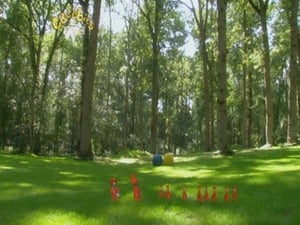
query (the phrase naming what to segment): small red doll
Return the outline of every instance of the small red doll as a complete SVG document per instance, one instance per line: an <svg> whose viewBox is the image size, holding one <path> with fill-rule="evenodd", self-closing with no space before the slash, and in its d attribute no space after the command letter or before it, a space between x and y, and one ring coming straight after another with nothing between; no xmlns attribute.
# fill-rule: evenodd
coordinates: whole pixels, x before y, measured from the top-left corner
<svg viewBox="0 0 300 225"><path fill-rule="evenodd" d="M168 184L166 187L166 189L165 196L167 200L170 200L171 198L171 192Z"/></svg>
<svg viewBox="0 0 300 225"><path fill-rule="evenodd" d="M134 186L133 193L134 200L137 202L140 201L141 195L141 193L137 182Z"/></svg>
<svg viewBox="0 0 300 225"><path fill-rule="evenodd" d="M209 200L208 188L206 186L205 192L204 199L207 203Z"/></svg>
<svg viewBox="0 0 300 225"><path fill-rule="evenodd" d="M162 198L164 194L163 192L163 188L164 187L160 186L159 193L159 198Z"/></svg>
<svg viewBox="0 0 300 225"><path fill-rule="evenodd" d="M118 200L119 196L120 196L120 192L117 186L117 180L116 178L112 178L110 179L111 191L111 199L114 201Z"/></svg>
<svg viewBox="0 0 300 225"><path fill-rule="evenodd" d="M201 188L202 187L198 186L197 200L198 202L202 202L202 199Z"/></svg>
<svg viewBox="0 0 300 225"><path fill-rule="evenodd" d="M140 201L141 195L140 189L139 188L139 184L137 179L134 173L132 173L131 178L131 182L133 186L133 197L136 202Z"/></svg>
<svg viewBox="0 0 300 225"><path fill-rule="evenodd" d="M213 202L216 202L217 198L217 196L216 187L214 185L213 189L213 192L211 198Z"/></svg>
<svg viewBox="0 0 300 225"><path fill-rule="evenodd" d="M182 193L182 200L185 201L187 200L187 194L186 189L184 186Z"/></svg>
<svg viewBox="0 0 300 225"><path fill-rule="evenodd" d="M228 187L225 188L224 200L225 202L229 201L230 198L228 190Z"/></svg>
<svg viewBox="0 0 300 225"><path fill-rule="evenodd" d="M237 192L237 188L235 187L233 187L232 194L232 200L235 201L236 201L238 196Z"/></svg>
<svg viewBox="0 0 300 225"><path fill-rule="evenodd" d="M131 177L131 181L132 185L134 185L138 183L137 179L134 173L132 173Z"/></svg>

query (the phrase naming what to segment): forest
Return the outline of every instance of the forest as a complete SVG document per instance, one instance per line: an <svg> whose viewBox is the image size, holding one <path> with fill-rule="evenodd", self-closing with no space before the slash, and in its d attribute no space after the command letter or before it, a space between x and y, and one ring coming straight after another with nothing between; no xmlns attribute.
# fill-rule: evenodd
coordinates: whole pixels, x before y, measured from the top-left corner
<svg viewBox="0 0 300 225"><path fill-rule="evenodd" d="M299 66L300 42L298 18L299 0L131 0L0 0L0 148L19 153L29 152L38 155L76 155L82 158L91 158L96 155L113 154L128 149L140 149L152 152L209 151L219 150L224 154L231 154L233 149L248 148L266 148L279 145L293 145L298 143L300 96ZM119 15L123 25L121 29L116 30L113 15ZM195 48L192 54L187 54L186 43L193 40Z"/></svg>

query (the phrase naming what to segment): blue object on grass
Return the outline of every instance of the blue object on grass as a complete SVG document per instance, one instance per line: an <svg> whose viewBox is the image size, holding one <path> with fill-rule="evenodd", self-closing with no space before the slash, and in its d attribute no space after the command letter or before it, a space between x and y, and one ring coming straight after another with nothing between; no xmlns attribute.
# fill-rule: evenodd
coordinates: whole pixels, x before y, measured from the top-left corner
<svg viewBox="0 0 300 225"><path fill-rule="evenodd" d="M163 164L163 160L161 155L159 154L155 154L153 157L152 162L153 166L161 166Z"/></svg>

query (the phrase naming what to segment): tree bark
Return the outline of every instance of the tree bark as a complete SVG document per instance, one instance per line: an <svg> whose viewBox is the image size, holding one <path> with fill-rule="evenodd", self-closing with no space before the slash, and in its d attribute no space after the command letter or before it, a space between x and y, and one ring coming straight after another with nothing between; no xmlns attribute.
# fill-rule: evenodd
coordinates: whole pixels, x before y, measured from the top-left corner
<svg viewBox="0 0 300 225"><path fill-rule="evenodd" d="M30 52L31 69L33 74L30 101L30 126L30 151L38 155L41 153L42 142L45 128L47 122L45 108L47 97L48 85L50 69L53 60L54 54L56 50L64 30L57 31L56 29L54 38L52 44L49 48L50 50L47 56L47 60L45 64L45 69L42 73L41 60L43 52L44 44L44 38L46 31L48 20L50 16L52 4L42 4L48 7L42 8L45 13L42 17L36 13L42 9L36 7L38 7L30 1L26 0L26 6L29 12L28 19L28 28L29 34L27 38L28 40L28 45ZM40 81L43 76L43 82ZM36 28L38 25L38 29Z"/></svg>
<svg viewBox="0 0 300 225"><path fill-rule="evenodd" d="M158 97L159 93L158 74L159 70L158 69L159 64L158 61L159 52L158 39L158 31L159 27L158 26L159 22L155 22L155 32L152 36L152 92L151 113L151 150L153 153L157 152L157 146L158 126L158 112L157 114L158 108ZM158 19L157 15L156 17L156 21ZM156 8L158 7L156 3Z"/></svg>
<svg viewBox="0 0 300 225"><path fill-rule="evenodd" d="M227 121L227 110L226 106L227 90L227 82L226 51L226 6L227 0L218 0L217 3L218 16L217 20L218 28L218 47L217 70L217 90L218 88L217 95L217 138L218 148L222 154L228 154L229 152L228 140Z"/></svg>
<svg viewBox="0 0 300 225"><path fill-rule="evenodd" d="M264 74L265 96L265 125L266 145L267 147L272 146L273 142L273 118L272 95L271 83L270 66L270 58L269 41L267 25L267 16L268 4L268 0L259 0L259 5L254 4L253 0L249 0L249 2L254 10L257 12L260 17L260 20L262 28L263 53Z"/></svg>
<svg viewBox="0 0 300 225"><path fill-rule="evenodd" d="M91 128L92 112L93 94L94 82L96 67L97 42L99 21L101 5L101 0L94 0L93 15L94 29L90 31L86 25L85 30L85 35L83 49L84 58L83 62L82 75L82 85L81 108L80 126L79 137L79 147L78 156L83 159L92 159L93 155L91 147ZM88 8L88 1L85 2L81 1L81 4L83 8L83 12L87 14Z"/></svg>
<svg viewBox="0 0 300 225"><path fill-rule="evenodd" d="M288 113L287 136L287 144L293 144L297 143L297 131L298 127L297 114L297 97L296 99L297 93L297 38L298 40L297 22L298 0L292 0L288 2L287 8L289 17L290 31L290 68L289 75L288 106Z"/></svg>
<svg viewBox="0 0 300 225"><path fill-rule="evenodd" d="M153 19L151 18L151 14L150 3L147 1L145 1L146 7L148 11L146 12L142 9L141 5L137 5L145 17L147 21L149 32L151 36L152 46L152 66L151 70L152 76L151 85L152 83L151 104L151 111L150 134L150 151L156 154L157 150L158 124L158 109L159 87L158 77L159 69L159 62L160 48L159 43L160 27L163 14L162 12L164 1L159 0L155 0L154 3L155 5Z"/></svg>
<svg viewBox="0 0 300 225"><path fill-rule="evenodd" d="M203 12L203 8L202 4L200 0L198 0L199 18L199 20L196 19L197 24L200 35L199 39L200 41L200 50L203 62L202 63L203 67L204 79L204 102L205 110L204 108L205 126L205 150L207 151L211 150L212 146L211 128L212 129L213 129L211 119L212 104L210 100L211 93L211 89L210 78L212 75L211 70L209 67L209 61L206 44L206 28L208 12L208 1L206 1L206 9L205 13L206 17L204 17ZM193 17L197 18L196 13Z"/></svg>

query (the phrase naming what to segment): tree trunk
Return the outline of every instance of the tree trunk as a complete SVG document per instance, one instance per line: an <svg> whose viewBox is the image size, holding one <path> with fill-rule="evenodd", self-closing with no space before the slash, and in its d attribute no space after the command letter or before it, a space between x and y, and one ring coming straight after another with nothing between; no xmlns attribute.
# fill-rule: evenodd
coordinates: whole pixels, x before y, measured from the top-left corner
<svg viewBox="0 0 300 225"><path fill-rule="evenodd" d="M79 149L78 156L83 159L92 159L93 155L91 147L91 127L93 94L94 82L96 67L95 62L96 62L98 30L100 13L101 4L101 0L94 0L93 15L94 29L90 31L86 25L85 30L85 36L83 48L83 56L84 58L82 72L82 85L81 108L80 126L79 137ZM86 2L80 1L83 8L83 12L87 14L88 8L88 1Z"/></svg>
<svg viewBox="0 0 300 225"><path fill-rule="evenodd" d="M298 130L300 130L300 78L298 78L297 81L297 88L298 96L297 94L298 100L297 105L298 107L297 106L298 110L298 115L297 113L298 119ZM299 62L300 60L300 34L298 29L297 36L297 56Z"/></svg>
<svg viewBox="0 0 300 225"><path fill-rule="evenodd" d="M249 36L247 33L247 28L248 30L247 23L247 14L245 9L243 12L243 23L242 21L243 27L243 62L242 66L243 78L242 83L243 81L242 87L243 85L242 100L241 106L242 110L240 121L241 121L241 143L244 148L248 148L248 137L247 139L249 127L248 126L248 116L247 118L248 113L248 109L249 103L247 97L247 86L249 86L249 82L247 85L248 64L247 66L248 54L248 46L247 39Z"/></svg>
<svg viewBox="0 0 300 225"><path fill-rule="evenodd" d="M29 12L28 21L29 34L28 37L28 45L30 52L31 69L33 74L30 101L30 111L31 109L30 118L30 151L37 155L41 153L42 141L43 141L44 131L47 126L47 115L45 109L47 98L48 85L50 69L53 60L54 54L56 50L64 30L56 30L54 38L52 44L49 48L50 50L47 59L45 67L44 73L42 73L41 62L44 44L44 38L46 31L48 20L50 16L52 6L51 3L45 4L47 8L40 9L37 5L28 0L26 0L26 6ZM41 16L36 13L41 10L45 10L45 15ZM43 76L43 83L40 81ZM37 30L36 26L40 27Z"/></svg>
<svg viewBox="0 0 300 225"><path fill-rule="evenodd" d="M29 32L28 45L30 52L31 69L33 74L30 101L30 111L31 109L30 116L30 152L33 152L35 154L40 154L40 123L38 115L39 115L38 110L39 95L38 93L40 85L39 78L39 70L41 49L36 46L34 41L35 35L33 26L34 16L33 10L31 4L30 0L26 0L26 5L29 12L28 21L29 26L28 27Z"/></svg>
<svg viewBox="0 0 300 225"><path fill-rule="evenodd" d="M151 128L150 147L152 152L155 153L157 152L157 147L158 125L158 109L159 87L158 79L159 67L159 57L160 51L159 44L160 26L162 17L162 13L163 3L161 0L155 0L155 10L154 21L152 25L150 17L147 18L152 40L152 91L151 114L151 122L150 126Z"/></svg>
<svg viewBox="0 0 300 225"><path fill-rule="evenodd" d="M203 62L202 63L203 67L204 81L204 105L205 129L204 134L205 132L205 150L207 151L211 150L212 146L211 139L212 141L211 132L212 127L211 118L212 104L210 100L211 92L210 78L212 75L211 71L209 67L209 62L206 44L206 28L208 12L208 1L206 1L206 10L204 15L203 12L203 8L202 4L200 0L198 0L199 21L197 18L196 13L193 14L196 19L197 24L200 35L199 37L200 43L200 51L202 58Z"/></svg>
<svg viewBox="0 0 300 225"><path fill-rule="evenodd" d="M272 145L273 143L273 117L272 96L271 84L270 67L270 59L269 42L267 26L267 20L266 15L267 9L262 11L264 11L261 16L261 21L263 33L263 40L264 52L263 56L264 66L264 73L265 93L265 98L266 122L265 126L266 136L266 144L268 145Z"/></svg>
<svg viewBox="0 0 300 225"><path fill-rule="evenodd" d="M260 20L262 28L263 53L264 73L265 96L265 125L266 143L266 147L272 146L273 142L273 118L272 95L271 83L270 68L270 57L269 42L267 24L267 16L268 4L268 0L259 0L259 6L255 4L252 0L249 0L249 2L253 8L258 14L260 16Z"/></svg>
<svg viewBox="0 0 300 225"><path fill-rule="evenodd" d="M227 125L227 112L226 105L227 91L226 58L226 6L227 0L218 0L217 3L218 16L217 20L218 28L218 47L217 70L217 90L218 88L217 95L217 134L218 148L222 154L228 154L229 152L228 140Z"/></svg>
<svg viewBox="0 0 300 225"><path fill-rule="evenodd" d="M157 127L158 119L157 111L158 109L158 97L159 93L158 76L158 57L159 53L157 39L157 35L154 35L153 39L152 50L153 57L152 61L153 65L152 72L152 92L151 113L151 151L154 153L158 152L157 151L157 145L158 125Z"/></svg>
<svg viewBox="0 0 300 225"><path fill-rule="evenodd" d="M290 15L289 19L290 29L290 68L289 75L288 106L288 113L287 136L287 144L293 144L297 143L297 131L298 127L297 114L297 97L296 99L297 93L297 37L298 39L297 22L298 0L291 0L291 2L288 2L288 13L286 14Z"/></svg>
<svg viewBox="0 0 300 225"><path fill-rule="evenodd" d="M253 87L253 81L252 74L250 71L248 74L248 90L247 94L248 98L248 105L247 122L248 122L247 125L248 129L247 136L247 147L252 147L252 141L253 123L253 110L252 106L254 105L253 96L253 90L252 85Z"/></svg>

